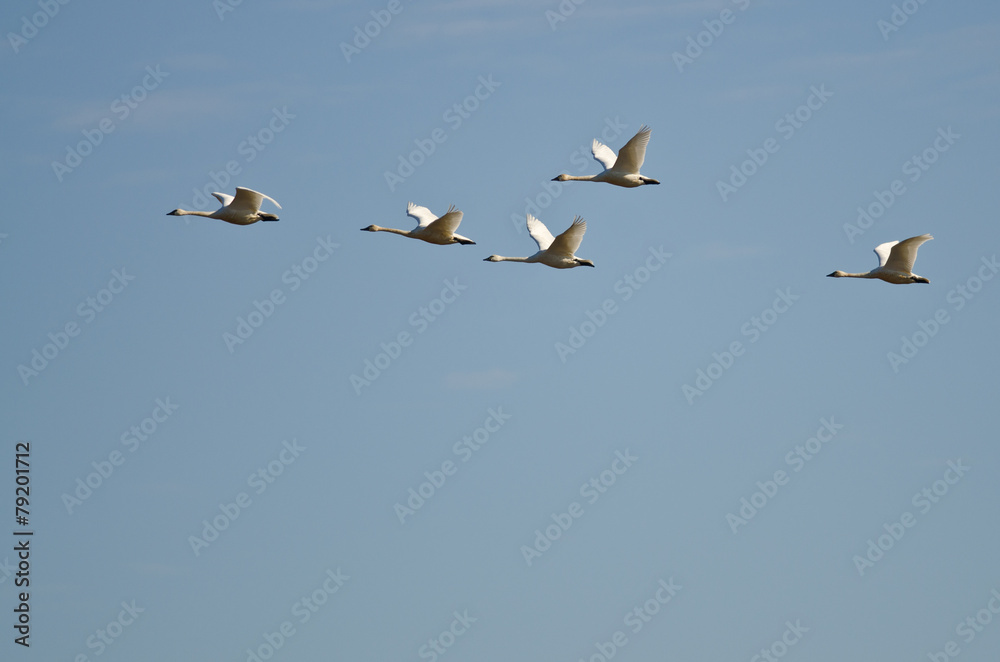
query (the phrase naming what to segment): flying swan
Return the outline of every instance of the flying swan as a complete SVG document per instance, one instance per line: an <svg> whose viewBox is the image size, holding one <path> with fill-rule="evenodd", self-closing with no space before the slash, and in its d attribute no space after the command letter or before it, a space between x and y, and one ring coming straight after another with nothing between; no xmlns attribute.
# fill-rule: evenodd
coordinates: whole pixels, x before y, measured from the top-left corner
<svg viewBox="0 0 1000 662"><path fill-rule="evenodd" d="M360 230L371 232L387 232L422 240L432 244L445 245L457 243L462 244L476 244L472 240L455 233L463 218L463 212L457 210L454 205L450 206L447 212L441 217L437 217L427 208L408 201L407 210L407 215L416 220L418 224L413 230L404 230L382 227L373 224Z"/></svg>
<svg viewBox="0 0 1000 662"><path fill-rule="evenodd" d="M624 145L616 156L610 148L594 139L592 146L593 157L604 167L604 171L596 175L584 176L576 176L565 174L558 175L551 181L587 181L604 182L618 186L630 188L645 185L659 185L660 181L638 174L644 161L645 153L651 132L650 128L643 125L635 136Z"/></svg>
<svg viewBox="0 0 1000 662"><path fill-rule="evenodd" d="M235 197L219 192L212 192L213 196L224 206L214 212L196 211L189 211L181 209L176 209L166 214L176 216L194 215L223 220L229 223L239 225L247 225L260 221L279 221L278 216L259 211L262 201L266 199L272 202L280 209L281 205L268 196L253 190L237 186Z"/></svg>
<svg viewBox="0 0 1000 662"><path fill-rule="evenodd" d="M544 224L532 215L527 214L526 221L529 233L538 245L539 251L528 257L507 257L492 255L483 261L497 262L504 261L535 263L540 263L554 268L563 269L584 266L594 267L592 260L577 258L574 254L579 247L586 229L586 221L579 216L575 217L570 227L557 237L553 237Z"/></svg>
<svg viewBox="0 0 1000 662"><path fill-rule="evenodd" d="M880 279L891 284L929 283L928 279L916 275L911 272L920 245L933 238L929 233L899 241L894 241L881 244L874 249L879 261L878 267L866 273L848 273L837 270L827 276L837 278L846 277L857 278Z"/></svg>

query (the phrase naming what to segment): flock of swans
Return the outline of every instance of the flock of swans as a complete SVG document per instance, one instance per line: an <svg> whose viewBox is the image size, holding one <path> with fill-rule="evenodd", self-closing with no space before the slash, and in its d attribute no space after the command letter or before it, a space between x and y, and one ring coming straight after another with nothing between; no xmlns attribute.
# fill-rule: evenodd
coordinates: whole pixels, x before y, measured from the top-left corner
<svg viewBox="0 0 1000 662"><path fill-rule="evenodd" d="M585 176L559 175L551 181L581 181L602 182L631 189L645 185L659 185L659 181L640 174L651 132L650 128L644 125L617 153L594 138L592 146L593 157L602 165L603 171L595 175ZM530 235L537 245L538 251L529 257L507 257L492 254L483 261L538 263L561 269L596 265L590 260L576 257L575 253L582 241L587 225L582 217L576 216L569 228L555 237L539 219L527 213L526 224ZM837 270L827 277L879 279L891 284L929 283L928 279L911 273L919 246L933 237L928 233L903 240L884 243L874 249L879 261L878 266L867 273L849 273ZM443 216L437 217L428 208L408 202L407 215L418 223L411 231L384 227L373 224L360 230L371 232L387 232L439 245L455 244L474 245L474 241L456 233L464 214L452 205ZM213 193L223 206L214 212L175 209L167 214L177 216L194 215L217 219L236 225L247 225L260 221L279 221L276 215L259 211L265 198L280 209L279 204L267 195L238 186L234 197L220 192Z"/></svg>

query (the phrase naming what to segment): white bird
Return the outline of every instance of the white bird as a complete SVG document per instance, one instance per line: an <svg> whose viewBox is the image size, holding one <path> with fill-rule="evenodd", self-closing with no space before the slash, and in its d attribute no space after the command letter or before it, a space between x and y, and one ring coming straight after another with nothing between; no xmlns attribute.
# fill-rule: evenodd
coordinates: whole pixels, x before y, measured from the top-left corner
<svg viewBox="0 0 1000 662"><path fill-rule="evenodd" d="M260 221L279 221L278 216L258 211L264 199L271 201L280 209L281 205L268 196L253 190L237 186L235 197L219 192L212 192L213 196L224 206L214 212L196 211L188 211L181 209L176 209L166 214L177 216L194 215L217 219L237 225L247 225Z"/></svg>
<svg viewBox="0 0 1000 662"><path fill-rule="evenodd" d="M551 181L587 181L604 182L618 186L630 188L645 185L660 185L660 181L641 175L639 171L644 161L645 153L651 132L650 128L643 125L635 136L624 145L616 156L610 148L594 139L592 146L593 157L604 167L604 171L596 175L584 176L576 176L565 174L558 175Z"/></svg>
<svg viewBox="0 0 1000 662"><path fill-rule="evenodd" d="M929 279L911 273L917 255L917 251L920 245L933 238L929 233L899 241L894 241L881 244L874 249L879 261L878 267L866 273L848 273L837 270L827 276L837 278L846 277L857 278L880 279L891 284L929 283Z"/></svg>
<svg viewBox="0 0 1000 662"><path fill-rule="evenodd" d="M570 227L557 237L553 237L544 224L532 215L527 214L526 221L529 233L538 245L539 251L528 257L507 257L492 255L483 261L497 262L504 261L535 263L541 263L554 268L564 269L582 266L595 266L591 260L577 258L574 253L579 247L586 229L586 221L579 216L575 217Z"/></svg>
<svg viewBox="0 0 1000 662"><path fill-rule="evenodd" d="M377 232L388 232L425 241L432 244L443 245L456 243L463 244L476 244L470 239L455 233L463 218L463 212L457 210L452 204L446 213L440 217L436 217L428 208L408 202L407 209L407 215L416 220L418 224L413 230L404 230L382 227L374 224L361 229L362 231Z"/></svg>

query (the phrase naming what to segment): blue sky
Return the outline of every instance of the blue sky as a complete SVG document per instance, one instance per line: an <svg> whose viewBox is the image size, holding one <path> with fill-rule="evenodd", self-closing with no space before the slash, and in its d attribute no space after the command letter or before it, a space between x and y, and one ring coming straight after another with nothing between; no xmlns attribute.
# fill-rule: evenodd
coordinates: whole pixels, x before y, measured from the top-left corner
<svg viewBox="0 0 1000 662"><path fill-rule="evenodd" d="M665 660L990 660L1000 652L996 395L1000 233L997 226L1000 13L994 3L615 2L264 2L174 4L14 2L2 11L5 212L0 227L5 477L0 602L7 615L3 659L74 660ZM18 441L30 442L30 650L15 644L14 453ZM642 173L663 183L636 189L549 180L560 173L594 174L593 137L617 150L645 123L653 129ZM595 261L594 270L482 262L489 254L531 255L526 210L560 233L579 214L589 222L578 256ZM259 189L281 203L280 222L238 227L210 219L166 217L172 208L211 209L207 193ZM408 200L440 213L455 203L474 246L438 246L359 230L370 224L409 229ZM929 286L825 278L825 274L874 268L875 245L928 232L914 269Z"/></svg>

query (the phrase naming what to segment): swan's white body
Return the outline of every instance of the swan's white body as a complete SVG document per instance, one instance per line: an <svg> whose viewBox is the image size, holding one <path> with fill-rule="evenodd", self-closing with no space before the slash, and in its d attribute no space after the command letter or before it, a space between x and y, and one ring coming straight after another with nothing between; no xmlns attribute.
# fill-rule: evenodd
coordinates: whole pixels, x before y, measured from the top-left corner
<svg viewBox="0 0 1000 662"><path fill-rule="evenodd" d="M645 153L651 132L650 128L643 125L637 134L624 145L617 155L605 145L594 139L592 146L593 157L605 168L600 174L588 176L576 176L565 174L558 175L551 181L587 181L604 182L618 186L630 188L645 185L658 185L660 181L641 175L639 171L644 161Z"/></svg>
<svg viewBox="0 0 1000 662"><path fill-rule="evenodd" d="M483 260L494 262L505 261L535 263L540 263L555 268L563 269L581 266L595 267L592 261L575 257L575 252L579 247L586 229L586 221L579 216L575 217L570 227L556 238L551 234L543 223L531 215L527 213L526 222L529 233L538 245L539 251L528 257L507 257L492 255Z"/></svg>
<svg viewBox="0 0 1000 662"><path fill-rule="evenodd" d="M224 206L214 212L194 211L176 209L166 214L178 216L194 215L217 219L236 225L247 225L260 221L279 221L276 215L258 211L264 199L274 203L280 210L281 206L277 202L268 196L253 190L241 187L236 187L236 197L218 192L211 193Z"/></svg>
<svg viewBox="0 0 1000 662"><path fill-rule="evenodd" d="M903 240L884 243L874 249L879 261L878 267L866 273L847 273L839 270L827 275L830 277L845 277L875 279L880 279L891 284L930 283L927 279L912 273L913 265L920 245L933 238L929 233Z"/></svg>
<svg viewBox="0 0 1000 662"><path fill-rule="evenodd" d="M409 202L407 206L407 215L416 220L418 224L413 230L403 230L381 227L374 224L360 230L372 232L387 232L422 240L432 244L443 245L458 243L463 244L476 244L471 239L455 233L463 218L463 213L459 211L452 205L445 214L440 217L435 216L428 208Z"/></svg>

